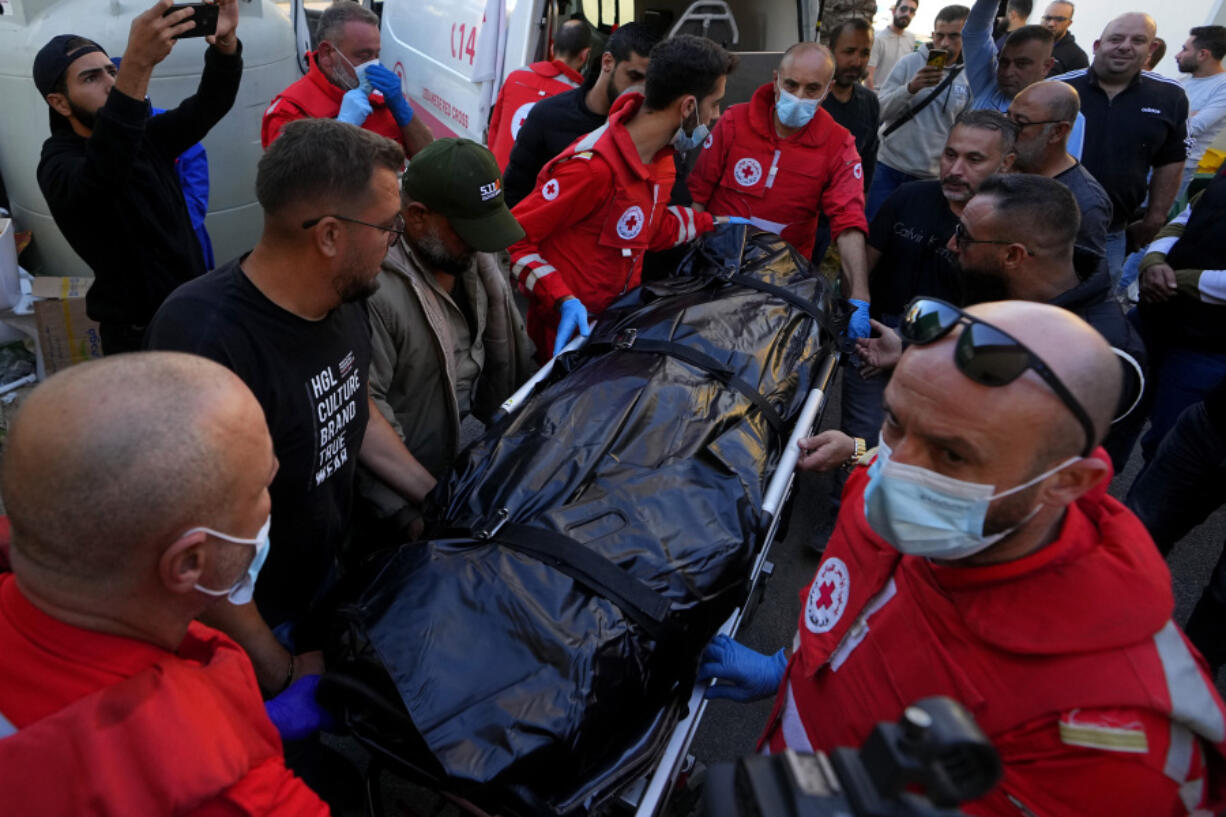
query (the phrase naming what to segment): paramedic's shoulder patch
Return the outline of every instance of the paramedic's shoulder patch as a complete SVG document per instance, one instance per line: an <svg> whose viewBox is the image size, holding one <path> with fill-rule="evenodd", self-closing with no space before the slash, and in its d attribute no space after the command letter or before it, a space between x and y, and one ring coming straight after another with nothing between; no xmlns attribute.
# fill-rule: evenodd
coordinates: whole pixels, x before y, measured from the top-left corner
<svg viewBox="0 0 1226 817"><path fill-rule="evenodd" d="M1125 710L1102 709L1086 710L1075 709L1062 713L1058 725L1060 739L1064 744L1114 752L1145 754L1149 751L1147 735L1143 723L1136 719L1136 715Z"/></svg>
<svg viewBox="0 0 1226 817"><path fill-rule="evenodd" d="M594 154L592 151L583 151L575 154L572 158L586 160L590 160Z"/></svg>

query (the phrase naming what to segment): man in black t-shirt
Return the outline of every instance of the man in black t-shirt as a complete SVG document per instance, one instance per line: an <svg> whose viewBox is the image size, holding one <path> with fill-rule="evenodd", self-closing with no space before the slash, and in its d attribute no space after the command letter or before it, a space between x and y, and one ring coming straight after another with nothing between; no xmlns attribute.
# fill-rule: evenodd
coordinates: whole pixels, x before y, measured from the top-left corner
<svg viewBox="0 0 1226 817"><path fill-rule="evenodd" d="M1053 77L1072 86L1078 92L1086 126L1081 160L1111 197L1113 214L1107 238L1108 261L1113 284L1120 287L1126 253L1145 248L1162 226L1179 190L1185 159L1189 102L1180 83L1142 69L1155 49L1156 24L1150 15L1129 12L1109 22L1094 46L1093 61L1088 68Z"/></svg>
<svg viewBox="0 0 1226 817"><path fill-rule="evenodd" d="M194 353L216 360L234 371L249 386L263 407L280 467L270 489L272 500L271 548L256 588L254 604L216 606L206 621L232 636L251 656L261 688L276 693L301 674L322 671L322 654L303 651L302 633L292 632L333 577L349 523L355 466L358 460L405 497L419 503L435 484L380 413L370 408L368 385L371 345L363 299L377 288L377 275L389 244L401 235L400 198L396 175L405 161L400 146L386 138L335 120L309 119L288 124L259 162L255 189L265 215L263 236L252 252L179 288L157 312L147 334L150 348ZM296 640L297 656L281 645Z"/></svg>
<svg viewBox="0 0 1226 817"><path fill-rule="evenodd" d="M871 223L868 244L871 314L881 324L897 327L902 310L912 298L924 294L958 303L962 296L960 281L953 267L953 255L946 246L954 232L963 208L987 177L1010 169L1017 128L1005 115L988 109L960 114L947 139L940 160L940 179L905 183L886 200ZM881 400L887 378L854 358L843 376L842 431L875 444L883 420Z"/></svg>
<svg viewBox="0 0 1226 817"><path fill-rule="evenodd" d="M835 70L829 92L821 105L838 124L847 129L854 136L856 149L861 159L864 188L867 195L875 168L879 143L880 107L876 94L866 88L861 82L867 75L868 60L872 50L873 30L867 22L859 18L852 18L838 25L830 34L830 47L835 59ZM830 243L829 221L824 213L820 216L816 246L812 257L815 263L820 263Z"/></svg>
<svg viewBox="0 0 1226 817"><path fill-rule="evenodd" d="M504 173L504 190L507 203L511 208L533 191L540 169L579 137L604 125L613 101L630 86L645 83L649 53L659 38L643 23L630 22L614 31L607 42L595 77L580 87L541 101L534 106L521 127Z"/></svg>

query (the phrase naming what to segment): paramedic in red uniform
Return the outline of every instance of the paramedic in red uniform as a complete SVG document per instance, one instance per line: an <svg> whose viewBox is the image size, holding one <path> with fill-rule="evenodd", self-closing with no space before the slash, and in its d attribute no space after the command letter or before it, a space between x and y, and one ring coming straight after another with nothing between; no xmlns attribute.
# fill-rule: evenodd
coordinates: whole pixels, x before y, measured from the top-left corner
<svg viewBox="0 0 1226 817"><path fill-rule="evenodd" d="M1169 571L1139 519L1105 492L1112 472L1101 447L1122 387L1121 365L1099 333L1067 309L1015 300L978 305L963 312L941 301L916 299L905 313L901 333L911 341L885 391L886 416L876 457L863 456L847 482L834 533L802 604L792 655L763 656L721 636L708 647L701 676L726 679L707 694L744 700L778 694L760 747L771 752L824 750L861 744L876 722L897 720L908 703L930 695L947 695L967 706L1001 755L1005 775L993 793L962 807L969 815L1151 817L1226 807L1225 710L1200 658L1171 619L1174 606Z"/></svg>
<svg viewBox="0 0 1226 817"><path fill-rule="evenodd" d="M868 285L863 170L853 136L820 106L830 87L836 63L826 46L810 41L794 45L785 52L771 83L759 87L750 102L731 106L718 122L702 150L688 182L695 209L748 218L759 228L780 235L808 258L815 244L819 215L826 214L838 246L851 298L867 324Z"/></svg>
<svg viewBox="0 0 1226 817"><path fill-rule="evenodd" d="M0 574L0 810L12 815L327 815L327 806L285 767L282 742L310 731L316 676L303 679L265 705L251 663L241 648L227 636L194 620L208 607L248 599L266 551L270 502L267 487L278 467L261 407L240 379L216 363L179 353L140 353L80 364L54 376L31 393L9 429L2 474L3 496L12 526L11 573Z"/></svg>
<svg viewBox="0 0 1226 817"><path fill-rule="evenodd" d="M564 22L553 41L554 59L534 63L510 73L505 80L492 112L489 127L489 149L494 155L500 169L505 170L520 128L532 108L538 101L581 86L584 80L580 70L586 62L591 50L591 32L586 22L577 19Z"/></svg>
<svg viewBox="0 0 1226 817"><path fill-rule="evenodd" d="M378 63L381 47L380 20L373 12L350 0L336 0L319 18L317 32L319 44L317 50L308 54L309 72L276 96L264 113L261 128L261 142L265 149L277 138L287 123L306 118L338 119L397 141L410 157L434 140L426 125L417 117L403 94L400 78L393 72Z"/></svg>
<svg viewBox="0 0 1226 817"><path fill-rule="evenodd" d="M576 334L589 334L588 316L602 312L617 296L640 283L644 252L678 246L713 228L713 216L667 203L675 176L674 149L686 150L705 141L724 94L727 74L735 67L736 58L708 39L683 34L657 44L651 51L644 95L627 91L612 105L607 124L578 140L542 168L534 191L512 209L526 237L510 247L512 273L529 297L528 331L541 358L557 352Z"/></svg>

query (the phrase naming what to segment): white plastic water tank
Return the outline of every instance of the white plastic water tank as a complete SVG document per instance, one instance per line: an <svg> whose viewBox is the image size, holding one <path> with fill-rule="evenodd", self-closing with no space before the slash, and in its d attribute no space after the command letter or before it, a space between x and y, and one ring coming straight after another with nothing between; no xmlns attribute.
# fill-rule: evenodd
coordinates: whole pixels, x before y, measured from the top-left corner
<svg viewBox="0 0 1226 817"><path fill-rule="evenodd" d="M71 33L95 39L113 58L123 54L132 18L152 6L152 0L0 0L0 149L0 167L15 216L24 227L32 230L42 263L38 273L60 275L90 275L90 271L63 238L52 219L35 177L43 143L49 135L47 106L32 82L32 65L38 50L55 35ZM243 44L244 74L234 107L204 140L210 167L210 205L207 223L218 265L255 246L262 228L262 214L254 194L255 167L261 155L260 132L261 115L273 97L299 77L292 28L286 14L270 0L239 0L240 20L237 33ZM202 38L182 40L154 72L148 94L155 107L171 109L197 89L207 45ZM104 221L109 214L99 211L96 217Z"/></svg>

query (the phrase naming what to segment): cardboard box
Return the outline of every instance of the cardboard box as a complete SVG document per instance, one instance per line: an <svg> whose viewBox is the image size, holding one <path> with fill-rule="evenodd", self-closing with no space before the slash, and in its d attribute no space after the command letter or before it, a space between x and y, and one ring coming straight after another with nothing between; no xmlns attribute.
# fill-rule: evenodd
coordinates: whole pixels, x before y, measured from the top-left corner
<svg viewBox="0 0 1226 817"><path fill-rule="evenodd" d="M73 364L103 356L98 324L88 318L86 314L84 294L94 279L86 277L81 278L36 276L32 283L32 294L41 297L34 301L34 310L42 355L46 374L50 375Z"/></svg>

